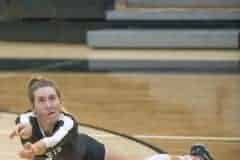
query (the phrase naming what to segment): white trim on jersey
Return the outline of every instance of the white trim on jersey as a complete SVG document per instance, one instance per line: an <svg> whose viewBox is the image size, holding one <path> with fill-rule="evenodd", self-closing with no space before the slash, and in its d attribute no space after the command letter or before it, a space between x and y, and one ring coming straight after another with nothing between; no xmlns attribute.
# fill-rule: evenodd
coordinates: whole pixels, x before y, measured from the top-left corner
<svg viewBox="0 0 240 160"><path fill-rule="evenodd" d="M42 139L45 144L47 148L53 147L63 140L63 139L69 132L74 126L74 120L67 116L62 113L61 113L58 119L63 121L63 126L60 126L58 130L51 136L47 138L43 130L39 124L40 130L44 138ZM33 125L30 122L30 117L32 117L36 118L36 114L35 116L34 112L28 112L20 115L20 123L23 124L28 124Z"/></svg>
<svg viewBox="0 0 240 160"><path fill-rule="evenodd" d="M30 117L35 117L34 113L32 112L26 112L28 113L24 113L20 115L20 119L19 120L21 124L30 124Z"/></svg>
<svg viewBox="0 0 240 160"><path fill-rule="evenodd" d="M63 122L63 126L59 126L61 127L50 137L45 137L44 136L43 141L47 147L48 148L53 147L63 140L64 138L70 131L74 126L74 122L70 117L66 116L63 114L61 114L59 120L62 120Z"/></svg>

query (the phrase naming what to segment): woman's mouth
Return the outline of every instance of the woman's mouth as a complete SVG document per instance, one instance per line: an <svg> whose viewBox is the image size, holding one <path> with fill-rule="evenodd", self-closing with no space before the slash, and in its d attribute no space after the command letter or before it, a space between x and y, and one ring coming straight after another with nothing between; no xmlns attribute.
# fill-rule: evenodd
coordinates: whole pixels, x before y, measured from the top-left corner
<svg viewBox="0 0 240 160"><path fill-rule="evenodd" d="M50 112L49 111L48 116L51 116L55 114L55 112Z"/></svg>

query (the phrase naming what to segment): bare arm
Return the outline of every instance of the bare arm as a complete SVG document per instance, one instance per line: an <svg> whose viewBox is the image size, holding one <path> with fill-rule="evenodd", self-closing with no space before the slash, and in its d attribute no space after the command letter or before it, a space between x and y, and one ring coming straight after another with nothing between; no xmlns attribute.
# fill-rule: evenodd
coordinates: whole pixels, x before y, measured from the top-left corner
<svg viewBox="0 0 240 160"><path fill-rule="evenodd" d="M20 123L19 125L18 123L10 134L9 136L11 139L17 136L18 136L23 139L27 139L31 137L32 135L32 128L31 124L22 124Z"/></svg>

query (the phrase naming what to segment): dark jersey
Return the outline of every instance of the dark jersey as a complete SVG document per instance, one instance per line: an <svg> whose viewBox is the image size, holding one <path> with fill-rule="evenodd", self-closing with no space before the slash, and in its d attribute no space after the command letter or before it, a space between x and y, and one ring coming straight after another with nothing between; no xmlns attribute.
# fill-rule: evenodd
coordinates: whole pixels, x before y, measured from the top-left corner
<svg viewBox="0 0 240 160"><path fill-rule="evenodd" d="M34 160L104 160L105 154L105 146L94 139L84 134L78 134L78 125L76 121L70 114L62 113L61 114L57 122L54 127L52 135L46 135L43 130L39 125L36 117L33 112L26 112L17 117L16 122L17 123L29 124L32 125L32 136L28 139L21 139L22 143L24 144L28 142L33 143L37 142L37 141L42 139L47 147L47 151L44 155L36 156L35 155Z"/></svg>

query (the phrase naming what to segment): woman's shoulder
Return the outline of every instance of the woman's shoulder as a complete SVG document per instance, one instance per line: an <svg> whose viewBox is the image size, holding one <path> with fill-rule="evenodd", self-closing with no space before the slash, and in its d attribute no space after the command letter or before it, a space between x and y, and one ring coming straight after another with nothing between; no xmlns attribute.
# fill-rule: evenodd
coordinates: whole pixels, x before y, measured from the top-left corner
<svg viewBox="0 0 240 160"><path fill-rule="evenodd" d="M64 121L62 122L73 123L73 125L77 125L78 123L74 116L72 114L64 112L61 112L59 120Z"/></svg>
<svg viewBox="0 0 240 160"><path fill-rule="evenodd" d="M19 114L18 113L18 117L35 117L35 115L33 111L32 110L28 110L26 111Z"/></svg>
<svg viewBox="0 0 240 160"><path fill-rule="evenodd" d="M64 117L68 117L75 120L75 117L73 116L74 115L68 112L61 112L61 113Z"/></svg>
<svg viewBox="0 0 240 160"><path fill-rule="evenodd" d="M18 115L15 121L17 123L21 123L19 122L24 123L30 123L30 119L33 119L31 118L35 119L36 117L33 111L29 110L28 110L24 112L19 114Z"/></svg>

